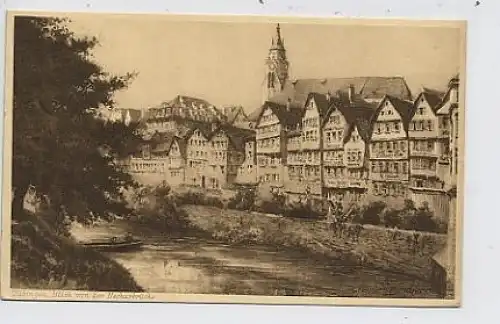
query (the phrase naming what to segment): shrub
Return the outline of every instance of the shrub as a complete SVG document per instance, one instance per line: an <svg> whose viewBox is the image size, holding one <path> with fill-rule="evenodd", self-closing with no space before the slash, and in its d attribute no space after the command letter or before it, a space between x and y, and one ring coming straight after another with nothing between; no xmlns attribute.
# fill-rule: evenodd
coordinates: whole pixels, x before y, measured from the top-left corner
<svg viewBox="0 0 500 324"><path fill-rule="evenodd" d="M177 205L184 205L188 204L199 205L204 205L222 208L225 206L221 199L212 196L208 196L202 192L190 191L183 193L179 194L175 194L174 199Z"/></svg>
<svg viewBox="0 0 500 324"><path fill-rule="evenodd" d="M318 219L322 218L326 215L327 211L323 208L323 204L321 200L316 200L309 203L308 202L304 203L303 202L292 204L286 205L283 215L286 217L297 218Z"/></svg>
<svg viewBox="0 0 500 324"><path fill-rule="evenodd" d="M183 200L178 197L172 195L169 187L162 186L154 189L152 195L154 198L154 204L149 204L138 209L137 212L140 216L137 217L136 221L140 223L157 229L163 232L178 233L186 230L189 226L188 214L185 211L178 207L178 202Z"/></svg>
<svg viewBox="0 0 500 324"><path fill-rule="evenodd" d="M392 228L397 227L401 227L402 219L400 215L400 211L396 209L387 209L384 214L383 220L384 226Z"/></svg>
<svg viewBox="0 0 500 324"><path fill-rule="evenodd" d="M213 207L222 208L224 207L224 203L218 198L214 197L206 197L203 202L204 205L213 206Z"/></svg>
<svg viewBox="0 0 500 324"><path fill-rule="evenodd" d="M256 203L257 207L256 207L258 211L265 213L275 214L277 215L284 214L284 213L286 209L286 197L284 194L277 192L273 192L270 200L263 200L259 202Z"/></svg>
<svg viewBox="0 0 500 324"><path fill-rule="evenodd" d="M401 227L402 229L411 230L431 232L442 233L447 233L447 224L443 222L440 222L434 219L434 213L430 210L428 202L423 202L421 207L416 208L414 202L410 200L406 200L403 208L399 212L399 216Z"/></svg>
<svg viewBox="0 0 500 324"><path fill-rule="evenodd" d="M361 212L361 222L359 223L366 224L379 225L381 222L381 218L380 216L382 212L386 207L386 203L385 203L381 201L370 202L367 206L365 206Z"/></svg>
<svg viewBox="0 0 500 324"><path fill-rule="evenodd" d="M433 218L434 216L433 212L429 208L428 203L424 202L422 206L417 209L414 216L411 219L411 229L418 230L416 231L421 231L436 232L438 228L437 224Z"/></svg>
<svg viewBox="0 0 500 324"><path fill-rule="evenodd" d="M240 188L234 197L229 200L228 204L228 208L232 209L243 210L250 210L254 207L256 200L256 189L253 187L247 187L245 188Z"/></svg>

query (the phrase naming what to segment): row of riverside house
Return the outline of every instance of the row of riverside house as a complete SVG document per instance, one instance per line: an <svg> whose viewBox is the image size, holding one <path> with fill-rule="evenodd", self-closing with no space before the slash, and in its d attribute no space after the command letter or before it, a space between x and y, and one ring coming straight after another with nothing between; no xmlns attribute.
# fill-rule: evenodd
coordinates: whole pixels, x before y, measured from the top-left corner
<svg viewBox="0 0 500 324"><path fill-rule="evenodd" d="M188 96L178 95L172 101L164 102L159 106L148 109L140 120L145 127L144 142L140 150L122 162L128 171L143 183L156 184L166 181L170 186L175 187L183 185L208 189L220 189L225 188L236 182L238 170L245 161L249 161L247 154L252 152L244 145L250 145L247 140L255 137L252 129L234 126L242 121L238 116L241 113L229 108L225 112L231 112L230 118L205 100ZM247 116L241 111L244 120Z"/></svg>
<svg viewBox="0 0 500 324"><path fill-rule="evenodd" d="M456 184L458 165L458 76L451 79L446 92L425 89L412 101L403 78L369 78L310 80L297 80L289 91L285 88L283 92L266 101L254 115L252 127L243 128L205 113L188 112L186 116L174 111L179 107L187 106L176 98L162 108L149 109L145 122L148 132L143 149L128 160L128 171L146 176L157 182L165 180L172 186L186 185L209 189L227 188L235 184L257 185L265 189L281 191L292 200L307 194L320 198L348 203L370 196L386 201L410 198L419 204L426 200L438 215L446 215L449 207L446 192ZM178 96L196 102L196 108L207 104L200 99ZM315 90L304 94L298 92L302 88ZM357 91L356 83L362 86Z"/></svg>
<svg viewBox="0 0 500 324"><path fill-rule="evenodd" d="M145 179L148 183L166 180L171 186L184 185L213 189L229 187L235 184L257 185L264 190L284 192L291 201L306 195L346 203L366 198L398 203L409 197L418 204L427 202L438 216L447 217L450 204L446 192L456 184L458 169L458 102L459 76L452 77L444 91L423 88L417 96L413 97L403 77L369 77L306 79L291 80L288 74L289 64L279 24L265 63L266 70L261 107L248 116L241 107L230 107L219 110L205 100L181 95L139 114L146 125L147 133L144 148L125 163L129 171Z"/></svg>
<svg viewBox="0 0 500 324"><path fill-rule="evenodd" d="M289 63L279 23L266 58L262 106L250 116L255 125L256 135L255 145L257 158L255 180L259 185L283 192L292 200L305 195L348 203L365 198L401 203L407 197L419 204L427 202L438 216L447 217L450 203L446 192L456 184L458 165L458 104L459 75L452 77L446 90L440 91L425 88L414 98L404 78L400 77L369 77L306 79L290 79L289 74Z"/></svg>
<svg viewBox="0 0 500 324"><path fill-rule="evenodd" d="M345 202L357 201L366 196L397 202L409 198L420 204L426 201L438 216L448 216L449 201L446 192L456 184L458 164L458 75L450 79L446 93L424 88L413 101L404 79L398 77L384 78L378 77L314 80L310 79L294 81L264 103L256 119L256 182L273 190L284 192L292 199L307 195Z"/></svg>

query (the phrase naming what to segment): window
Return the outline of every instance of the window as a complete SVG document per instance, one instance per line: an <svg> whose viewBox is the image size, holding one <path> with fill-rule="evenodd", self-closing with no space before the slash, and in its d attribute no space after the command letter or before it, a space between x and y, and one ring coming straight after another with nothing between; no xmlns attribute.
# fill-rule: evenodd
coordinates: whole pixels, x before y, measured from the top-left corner
<svg viewBox="0 0 500 324"><path fill-rule="evenodd" d="M395 131L399 132L400 128L399 126L399 122L394 122L394 127Z"/></svg>
<svg viewBox="0 0 500 324"><path fill-rule="evenodd" d="M421 107L419 108L418 109L418 114L420 115L424 115L424 109L425 108Z"/></svg>
<svg viewBox="0 0 500 324"><path fill-rule="evenodd" d="M416 180L415 185L416 187L421 188L423 187L423 181L421 180Z"/></svg>

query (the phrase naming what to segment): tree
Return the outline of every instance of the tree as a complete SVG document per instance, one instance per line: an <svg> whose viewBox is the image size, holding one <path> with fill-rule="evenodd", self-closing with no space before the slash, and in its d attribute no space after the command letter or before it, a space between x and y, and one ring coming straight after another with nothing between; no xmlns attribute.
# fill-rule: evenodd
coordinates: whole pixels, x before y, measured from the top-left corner
<svg viewBox="0 0 500 324"><path fill-rule="evenodd" d="M365 224L379 225L381 221L381 217L380 216L383 211L386 207L386 203L382 201L373 201L375 202L370 202L364 209L362 215L362 222Z"/></svg>
<svg viewBox="0 0 500 324"><path fill-rule="evenodd" d="M421 207L418 208L413 219L413 229L420 231L426 231L433 232L437 230L437 224L434 219L434 215L429 206L428 202L423 202Z"/></svg>
<svg viewBox="0 0 500 324"><path fill-rule="evenodd" d="M85 222L94 217L105 217L125 211L125 205L122 201L120 189L133 184L131 177L120 170L116 160L129 154L140 141L140 132L137 124L126 125L119 123L109 123L97 117L96 108L114 108L113 93L126 88L135 75L114 76L105 72L92 58L92 50L98 43L96 38L78 37L67 27L69 20L57 18L20 16L15 18L14 41L13 144L13 162L12 179L13 193L12 208L13 218L23 217L23 199L29 186L35 186L37 194L47 196L57 216L55 222L59 224L62 213L75 216L77 221Z"/></svg>

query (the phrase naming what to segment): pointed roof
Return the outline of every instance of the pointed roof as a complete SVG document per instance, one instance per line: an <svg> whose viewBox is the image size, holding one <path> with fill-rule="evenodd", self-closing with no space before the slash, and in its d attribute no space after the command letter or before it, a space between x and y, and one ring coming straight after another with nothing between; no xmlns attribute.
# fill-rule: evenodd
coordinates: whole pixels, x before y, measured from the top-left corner
<svg viewBox="0 0 500 324"><path fill-rule="evenodd" d="M299 106L299 104L291 101L289 101L285 104L281 104L269 101L266 101L261 107L256 123L258 123L262 115L266 109L271 109L273 113L278 119L281 125L286 126L290 126L295 125L301 121L302 116L304 112L303 106Z"/></svg>
<svg viewBox="0 0 500 324"><path fill-rule="evenodd" d="M310 92L325 94L329 92L334 94L339 91L348 92L351 85L354 88L356 96L361 99L374 100L382 100L385 95L389 95L404 100L412 100L412 96L406 81L401 77L354 77L352 78L338 78L316 79L299 79L292 82L287 82L283 90L269 100L276 103L285 104L289 98L301 106L304 106Z"/></svg>
<svg viewBox="0 0 500 324"><path fill-rule="evenodd" d="M244 145L247 140L255 137L255 131L241 128L225 123L219 125L211 134L211 138L220 132L224 132L228 137L232 144L235 149L240 151L244 151Z"/></svg>
<svg viewBox="0 0 500 324"><path fill-rule="evenodd" d="M225 116L227 117L226 121L231 124L233 124L238 116L241 114L246 118L244 119L248 119L248 117L244 111L243 107L241 106L231 106L229 107L224 107L223 111Z"/></svg>
<svg viewBox="0 0 500 324"><path fill-rule="evenodd" d="M314 99L314 103L315 102L317 107L318 113L321 117L325 116L330 106L330 101L331 97L330 95L330 100L327 96L327 94L323 94L315 92L311 92L306 100L305 105L307 105L311 99Z"/></svg>
<svg viewBox="0 0 500 324"><path fill-rule="evenodd" d="M441 106L446 93L441 91L424 87L422 87L422 91L420 93L416 98L414 102L416 106L417 105L419 100L423 97L427 102L433 111L436 112Z"/></svg>
<svg viewBox="0 0 500 324"><path fill-rule="evenodd" d="M409 124L415 112L415 107L414 102L410 101L402 100L398 98L388 95L387 94L380 103L372 116L371 126L375 122L378 117L379 113L383 108L386 101L389 101L401 117L405 131L408 131Z"/></svg>
<svg viewBox="0 0 500 324"><path fill-rule="evenodd" d="M343 92L339 91L336 95L331 97L330 101L330 105L322 120L322 126L324 126L328 120L329 116L335 111L339 111L345 118L347 125L347 130L344 135L344 143L348 141L354 129L357 128L360 136L366 142L370 140L371 124L371 119L376 107L371 103L358 99L350 101Z"/></svg>
<svg viewBox="0 0 500 324"><path fill-rule="evenodd" d="M273 36L270 50L278 50L284 52L285 52L284 43L284 41L281 36L281 30L279 22L276 27L276 33L274 37Z"/></svg>
<svg viewBox="0 0 500 324"><path fill-rule="evenodd" d="M189 139L193 134L196 130L199 130L200 132L207 140L210 139L212 131L211 128L211 124L209 123L193 121L185 121L188 127L188 129L185 135L183 136L187 139Z"/></svg>

